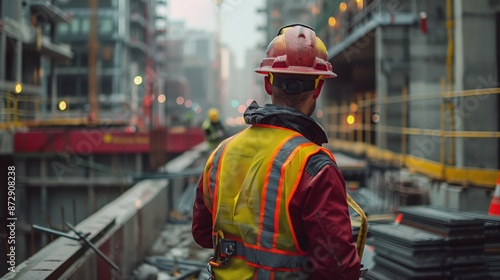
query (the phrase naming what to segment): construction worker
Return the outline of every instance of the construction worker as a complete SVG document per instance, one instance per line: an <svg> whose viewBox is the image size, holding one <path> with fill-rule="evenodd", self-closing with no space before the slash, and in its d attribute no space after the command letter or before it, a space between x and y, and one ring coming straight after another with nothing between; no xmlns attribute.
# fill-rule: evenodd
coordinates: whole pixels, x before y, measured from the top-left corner
<svg viewBox="0 0 500 280"><path fill-rule="evenodd" d="M327 142L327 136L321 126L310 117L313 112L325 78L337 77L328 61L326 47L311 28L298 24L283 27L267 48L266 55L256 72L264 75L264 89L271 97L272 103L261 107L254 101L244 113L245 122L251 126L222 142L209 158L199 183L193 208L192 232L194 239L201 247L214 248L214 254L209 263L213 277L217 279L360 279L360 262L353 239L346 195L345 181L331 152L321 145Z"/></svg>
<svg viewBox="0 0 500 280"><path fill-rule="evenodd" d="M204 132L205 136L205 140L207 141L208 145L208 149L210 152L214 150L226 136L225 128L220 121L219 111L215 108L210 108L207 113L207 118L202 124L202 128Z"/></svg>

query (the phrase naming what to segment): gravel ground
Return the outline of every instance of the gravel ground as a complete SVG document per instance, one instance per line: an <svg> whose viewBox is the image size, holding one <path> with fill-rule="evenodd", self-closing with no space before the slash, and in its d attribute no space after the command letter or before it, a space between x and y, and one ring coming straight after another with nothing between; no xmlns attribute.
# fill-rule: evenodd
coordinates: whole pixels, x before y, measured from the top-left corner
<svg viewBox="0 0 500 280"><path fill-rule="evenodd" d="M191 222L185 223L168 223L162 231L159 237L154 244L148 257L146 257L146 261L137 268L134 273L136 280L151 280L190 279L207 279L206 268L206 264L211 256L213 251L210 249L205 249L196 244L191 233ZM182 278L181 275L195 269L200 269L202 273L198 276Z"/></svg>
<svg viewBox="0 0 500 280"><path fill-rule="evenodd" d="M167 224L152 248L152 255L161 255L168 258L175 258L196 261L200 261L207 262L213 251L210 249L205 249L196 244L191 233L191 224L190 222L186 224Z"/></svg>

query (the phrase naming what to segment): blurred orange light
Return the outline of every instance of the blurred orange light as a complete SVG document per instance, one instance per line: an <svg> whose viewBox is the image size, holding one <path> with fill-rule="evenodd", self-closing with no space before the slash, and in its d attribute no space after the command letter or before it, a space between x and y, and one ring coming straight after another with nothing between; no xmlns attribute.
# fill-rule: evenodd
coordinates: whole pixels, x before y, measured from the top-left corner
<svg viewBox="0 0 500 280"><path fill-rule="evenodd" d="M328 23L330 27L334 27L336 25L336 21L335 17L329 17L328 22Z"/></svg>
<svg viewBox="0 0 500 280"><path fill-rule="evenodd" d="M361 8L362 10L364 5L363 1L364 0L356 0L357 6L357 8L361 10Z"/></svg>
<svg viewBox="0 0 500 280"><path fill-rule="evenodd" d="M186 108L190 108L192 105L192 101L190 100L186 100L185 102L185 106Z"/></svg>
<svg viewBox="0 0 500 280"><path fill-rule="evenodd" d="M352 102L350 105L350 111L352 112L356 112L358 108L358 105L356 103Z"/></svg>
<svg viewBox="0 0 500 280"><path fill-rule="evenodd" d="M347 7L347 4L345 2L341 2L339 6L340 11L342 12L346 11Z"/></svg>

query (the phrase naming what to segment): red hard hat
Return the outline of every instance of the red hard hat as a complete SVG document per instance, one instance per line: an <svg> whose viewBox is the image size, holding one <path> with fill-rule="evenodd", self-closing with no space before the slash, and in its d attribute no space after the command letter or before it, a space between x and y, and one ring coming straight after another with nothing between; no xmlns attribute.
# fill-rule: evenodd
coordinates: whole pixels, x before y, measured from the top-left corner
<svg viewBox="0 0 500 280"><path fill-rule="evenodd" d="M276 73L290 74L311 75L320 75L324 78L333 78L337 76L332 70L332 66L328 61L328 56L326 47L320 38L316 37L315 31L311 28L305 25L299 24L293 24L281 28L277 35L270 43L267 48L265 58L261 60L260 67L254 71L261 74Z"/></svg>

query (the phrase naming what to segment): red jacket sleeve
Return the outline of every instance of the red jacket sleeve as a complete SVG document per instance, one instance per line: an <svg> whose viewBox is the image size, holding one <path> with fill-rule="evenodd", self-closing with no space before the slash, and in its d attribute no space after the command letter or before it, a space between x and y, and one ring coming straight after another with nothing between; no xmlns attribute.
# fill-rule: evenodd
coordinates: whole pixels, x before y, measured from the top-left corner
<svg viewBox="0 0 500 280"><path fill-rule="evenodd" d="M203 176L199 182L196 190L196 194L195 201L193 207L192 233L194 239L197 244L204 248L213 248L212 241L212 215L206 206L204 201L203 192Z"/></svg>
<svg viewBox="0 0 500 280"><path fill-rule="evenodd" d="M306 271L310 273L310 279L359 279L360 262L352 236L352 230L346 197L345 181L341 173L334 164L326 164L316 174L304 173L298 192L294 194L295 203L301 203L301 221L293 220L294 228L303 227L297 230L298 234L302 233L307 241L308 262Z"/></svg>

